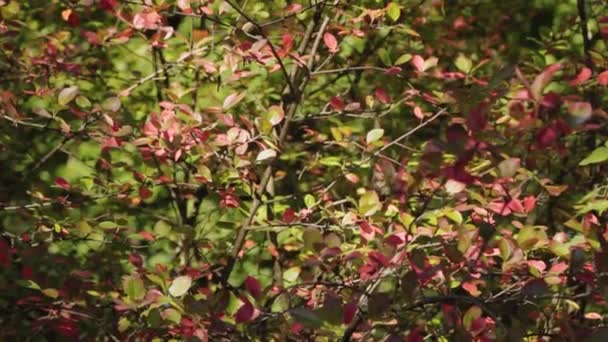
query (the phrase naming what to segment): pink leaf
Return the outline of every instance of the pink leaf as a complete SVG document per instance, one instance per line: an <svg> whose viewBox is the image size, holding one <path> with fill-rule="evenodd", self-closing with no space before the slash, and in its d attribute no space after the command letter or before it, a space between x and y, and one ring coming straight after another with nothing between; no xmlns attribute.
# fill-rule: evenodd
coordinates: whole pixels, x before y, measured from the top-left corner
<svg viewBox="0 0 608 342"><path fill-rule="evenodd" d="M532 196L527 196L523 201L523 205L526 213L529 213L533 211L536 205L536 197Z"/></svg>
<svg viewBox="0 0 608 342"><path fill-rule="evenodd" d="M412 65L415 67L417 71L422 72L424 71L424 59L419 55L414 55L411 61Z"/></svg>
<svg viewBox="0 0 608 342"><path fill-rule="evenodd" d="M419 106L416 106L413 111L415 117L419 119L419 120L423 120L424 118L424 114L422 110Z"/></svg>
<svg viewBox="0 0 608 342"><path fill-rule="evenodd" d="M546 264L543 261L539 260L528 260L527 263L529 267L532 267L536 269L540 272L542 273L546 268Z"/></svg>
<svg viewBox="0 0 608 342"><path fill-rule="evenodd" d="M326 32L323 37L324 42L326 46L331 53L335 53L338 52L338 43L334 35L328 32Z"/></svg>
<svg viewBox="0 0 608 342"><path fill-rule="evenodd" d="M584 314L586 319L595 320L601 320L604 318L599 313L595 312L589 312Z"/></svg>
<svg viewBox="0 0 608 342"><path fill-rule="evenodd" d="M577 75L574 79L573 79L568 83L572 86L576 86L580 85L584 83L591 77L592 73L591 69L584 67Z"/></svg>
<svg viewBox="0 0 608 342"><path fill-rule="evenodd" d="M561 262L556 264L555 264L550 268L549 273L556 274L561 274L566 270L567 270L569 266L568 265L566 262Z"/></svg>
<svg viewBox="0 0 608 342"><path fill-rule="evenodd" d="M603 72L598 75L597 80L598 84L604 86L608 85L608 70Z"/></svg>
<svg viewBox="0 0 608 342"><path fill-rule="evenodd" d="M476 283L472 282L464 282L461 287L474 297L479 297L477 296L481 295L481 291L478 290Z"/></svg>

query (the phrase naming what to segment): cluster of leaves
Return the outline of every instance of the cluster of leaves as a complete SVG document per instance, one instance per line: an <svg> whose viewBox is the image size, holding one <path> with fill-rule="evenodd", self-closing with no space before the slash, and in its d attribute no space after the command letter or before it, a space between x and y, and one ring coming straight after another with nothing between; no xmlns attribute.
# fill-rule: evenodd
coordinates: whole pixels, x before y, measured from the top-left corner
<svg viewBox="0 0 608 342"><path fill-rule="evenodd" d="M14 340L255 340L374 341L605 340L608 291L608 164L608 113L601 108L608 98L608 20L605 2L581 0L455 1L439 0L363 1L109 0L0 0L0 294L0 336Z"/></svg>

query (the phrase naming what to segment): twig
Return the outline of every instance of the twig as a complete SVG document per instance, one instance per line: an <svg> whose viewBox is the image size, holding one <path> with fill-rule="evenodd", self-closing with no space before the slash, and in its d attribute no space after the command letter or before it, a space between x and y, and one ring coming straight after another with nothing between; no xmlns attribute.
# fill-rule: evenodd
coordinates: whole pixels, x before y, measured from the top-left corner
<svg viewBox="0 0 608 342"><path fill-rule="evenodd" d="M591 43L589 38L589 34L587 24L587 17L585 5L585 0L577 0L577 4L578 12L580 19L581 32L583 39L583 44L584 52L586 60L586 64L593 69L594 66L591 57L590 53L591 47Z"/></svg>
<svg viewBox="0 0 608 342"><path fill-rule="evenodd" d="M226 285L231 272L244 244L249 228L254 222L257 211L262 204L261 197L265 190L272 176L273 167L271 163L265 169L255 196L247 219L237 234L233 248L231 252L226 266L222 274L221 284ZM296 110L300 99L291 95L286 112L285 121L279 135L278 145L281 146L284 142L287 136L291 120ZM327 16L323 21L321 25L311 51L311 56L316 55L316 51L318 47L320 39L329 21ZM300 51L304 51L307 46L314 29L316 18L310 24L299 48ZM297 71L297 67L293 68L291 75L285 74L291 91L294 89L293 82L296 77ZM308 77L306 74L301 82L303 89L308 81ZM308 65L314 64L314 58L312 58ZM248 16L242 15L246 18Z"/></svg>
<svg viewBox="0 0 608 342"><path fill-rule="evenodd" d="M276 58L282 72L289 86L290 90L290 95L293 97L298 97L299 92L293 83L285 66L283 62L271 41L265 32L262 26L250 17L238 6L229 0L224 1L231 6L235 10L256 28L258 29L261 35L267 42L269 46L274 57Z"/></svg>
<svg viewBox="0 0 608 342"><path fill-rule="evenodd" d="M184 61L193 56L207 49L207 47L201 47L203 48L196 49L184 54L174 62L168 63L163 67L140 79L133 84L127 88L119 92L119 96L127 96L135 89L158 76L162 72L166 72L174 67L179 65Z"/></svg>

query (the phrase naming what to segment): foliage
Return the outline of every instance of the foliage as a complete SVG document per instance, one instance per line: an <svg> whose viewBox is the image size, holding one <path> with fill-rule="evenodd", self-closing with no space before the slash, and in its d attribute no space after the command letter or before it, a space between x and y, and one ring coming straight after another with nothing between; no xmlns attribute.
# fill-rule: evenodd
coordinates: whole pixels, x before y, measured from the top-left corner
<svg viewBox="0 0 608 342"><path fill-rule="evenodd" d="M9 340L172 340L440 341L605 340L608 287L607 113L601 108L608 98L606 3L598 1L376 0L247 1L225 0L0 0L0 123L0 308L1 336Z"/></svg>

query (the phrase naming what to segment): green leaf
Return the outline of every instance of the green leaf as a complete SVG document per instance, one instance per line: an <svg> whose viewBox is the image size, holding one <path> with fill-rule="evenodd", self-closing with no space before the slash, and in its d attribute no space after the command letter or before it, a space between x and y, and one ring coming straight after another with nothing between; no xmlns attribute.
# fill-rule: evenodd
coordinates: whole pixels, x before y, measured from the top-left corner
<svg viewBox="0 0 608 342"><path fill-rule="evenodd" d="M374 129L373 129L367 133L366 140L367 144L370 144L381 139L384 134L384 129L378 128Z"/></svg>
<svg viewBox="0 0 608 342"><path fill-rule="evenodd" d="M88 108L91 106L91 102L84 96L80 95L76 97L75 102L79 107L84 108Z"/></svg>
<svg viewBox="0 0 608 342"><path fill-rule="evenodd" d="M547 241L547 235L541 228L525 225L519 232L516 237L519 247L525 250L529 250L535 247L539 242Z"/></svg>
<svg viewBox="0 0 608 342"><path fill-rule="evenodd" d="M359 213L364 216L371 216L381 209L381 205L378 194L374 191L368 191L359 199Z"/></svg>
<svg viewBox="0 0 608 342"><path fill-rule="evenodd" d="M115 222L109 221L104 221L100 223L99 224L98 226L103 229L114 229L118 227L118 226Z"/></svg>
<svg viewBox="0 0 608 342"><path fill-rule="evenodd" d="M387 9L387 13L390 18L394 21L397 21L399 18L401 14L401 12L400 8L398 4L394 2L392 2L388 4Z"/></svg>
<svg viewBox="0 0 608 342"><path fill-rule="evenodd" d="M274 126L280 123L283 119L285 115L282 107L278 106L274 105L276 106L271 106L268 110L265 115L265 119L269 122Z"/></svg>
<svg viewBox="0 0 608 342"><path fill-rule="evenodd" d="M58 98L58 103L63 106L64 106L71 102L78 94L79 90L77 86L74 86L65 88L59 93Z"/></svg>
<svg viewBox="0 0 608 342"><path fill-rule="evenodd" d="M119 98L117 97L111 97L105 100L104 100L101 106L105 110L113 112L117 112L121 107L121 103Z"/></svg>
<svg viewBox="0 0 608 342"><path fill-rule="evenodd" d="M290 315L298 322L310 328L318 328L323 324L323 320L312 310L308 308L303 307L299 307L294 309L290 310Z"/></svg>
<svg viewBox="0 0 608 342"><path fill-rule="evenodd" d="M304 202L307 208L312 208L316 203L316 198L312 195L310 194L306 194L304 198Z"/></svg>
<svg viewBox="0 0 608 342"><path fill-rule="evenodd" d="M163 311L162 316L165 320L172 322L176 324L179 324L181 320L181 314L176 310L172 308L170 308Z"/></svg>
<svg viewBox="0 0 608 342"><path fill-rule="evenodd" d="M603 146L596 149L588 156L579 163L580 166L584 166L586 165L600 163L604 162L608 160L608 147Z"/></svg>
<svg viewBox="0 0 608 342"><path fill-rule="evenodd" d="M154 226L153 230L155 235L158 237L162 237L168 235L172 230L172 229L171 225L163 220L159 220Z"/></svg>
<svg viewBox="0 0 608 342"><path fill-rule="evenodd" d="M475 319L479 318L482 314L482 309L477 306L471 306L464 315L463 318L463 323L464 327L468 330L470 330Z"/></svg>
<svg viewBox="0 0 608 342"><path fill-rule="evenodd" d="M283 280L289 283L295 283L298 279L299 276L301 272L301 268L299 266L295 266L286 270L283 274Z"/></svg>
<svg viewBox="0 0 608 342"><path fill-rule="evenodd" d="M266 149L262 151L261 151L256 158L256 162L259 163L268 163L273 160L275 159L277 154L275 150L271 149Z"/></svg>
<svg viewBox="0 0 608 342"><path fill-rule="evenodd" d="M397 59L394 64L397 65L399 65L404 64L408 62L412 59L412 55L410 54L404 54L397 58Z"/></svg>
<svg viewBox="0 0 608 342"><path fill-rule="evenodd" d="M55 299L58 298L59 294L58 290L57 290L53 288L48 288L41 291L41 292L48 297Z"/></svg>
<svg viewBox="0 0 608 342"><path fill-rule="evenodd" d="M138 301L144 298L145 294L145 289L144 284L142 279L136 276L128 276L123 279L123 289L126 295L132 300Z"/></svg>
<svg viewBox="0 0 608 342"><path fill-rule="evenodd" d="M31 280L27 280L19 279L21 280L17 280L17 284L21 285L20 286L36 290L40 290L41 289L39 285L35 282Z"/></svg>
<svg viewBox="0 0 608 342"><path fill-rule="evenodd" d="M465 73L469 73L472 69L473 65L472 61L467 57L461 54L456 58L455 63L456 67L461 71Z"/></svg>
<svg viewBox="0 0 608 342"><path fill-rule="evenodd" d="M182 276L175 278L172 283L168 290L171 295L175 297L179 297L182 296L187 293L192 284L192 278L189 276Z"/></svg>

